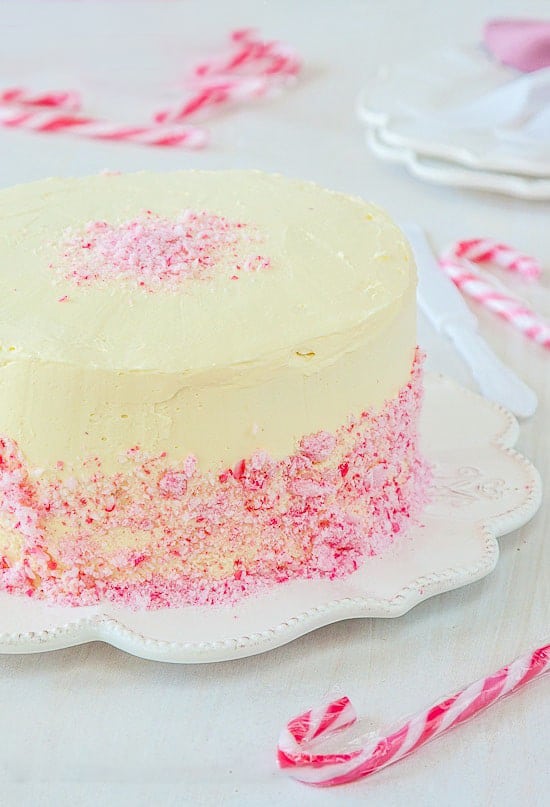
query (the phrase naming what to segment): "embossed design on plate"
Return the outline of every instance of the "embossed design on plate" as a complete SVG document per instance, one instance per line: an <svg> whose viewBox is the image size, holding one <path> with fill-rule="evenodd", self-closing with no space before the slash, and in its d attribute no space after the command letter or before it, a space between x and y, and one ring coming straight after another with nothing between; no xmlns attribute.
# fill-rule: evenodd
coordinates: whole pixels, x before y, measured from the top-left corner
<svg viewBox="0 0 550 807"><path fill-rule="evenodd" d="M438 505L443 505L445 509L450 506L456 508L460 508L470 505L475 502L487 500L500 500L512 490L503 478L488 476L475 466L446 467L439 464L434 464L433 469L434 476L433 481L432 500L426 509L433 513L438 509Z"/></svg>

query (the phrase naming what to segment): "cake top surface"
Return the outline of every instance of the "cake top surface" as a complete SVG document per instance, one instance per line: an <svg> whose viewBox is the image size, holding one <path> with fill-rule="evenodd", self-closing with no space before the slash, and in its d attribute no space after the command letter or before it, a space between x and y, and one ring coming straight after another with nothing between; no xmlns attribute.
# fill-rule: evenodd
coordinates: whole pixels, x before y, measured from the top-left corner
<svg viewBox="0 0 550 807"><path fill-rule="evenodd" d="M383 212L374 205L303 182L254 171L185 171L170 173L106 174L78 179L49 179L0 191L0 363L12 362L17 356L115 370L222 374L228 368L248 368L280 361L316 365L350 349L370 328L374 332L398 313L402 297L414 287L415 273L406 240Z"/></svg>

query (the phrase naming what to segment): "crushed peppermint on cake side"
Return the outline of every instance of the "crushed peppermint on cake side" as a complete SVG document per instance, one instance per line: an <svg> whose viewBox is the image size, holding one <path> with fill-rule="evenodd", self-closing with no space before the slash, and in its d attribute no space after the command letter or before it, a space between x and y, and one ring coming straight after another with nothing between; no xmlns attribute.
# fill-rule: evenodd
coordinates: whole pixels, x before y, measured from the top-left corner
<svg viewBox="0 0 550 807"><path fill-rule="evenodd" d="M377 412L364 411L333 432L323 431L303 437L292 454L278 460L261 450L218 472L202 472L193 454L176 463L165 454L149 457L137 445L128 450L119 472L107 476L93 457L80 470L80 477L53 475L28 467L15 441L0 437L0 526L9 543L0 548L0 590L70 605L89 605L108 600L134 608L231 604L248 595L292 579L307 578L335 579L353 573L368 557L384 551L419 518L429 495L431 471L419 452L416 425L422 397L421 357L417 354L409 383ZM62 460L56 465L59 473L70 470Z"/></svg>
<svg viewBox="0 0 550 807"><path fill-rule="evenodd" d="M271 268L270 258L256 252L263 239L254 226L243 222L235 222L207 211L184 210L174 219L162 217L147 209L143 215L117 225L101 220L88 222L83 232L76 233L70 229L66 230L61 244L62 258L51 266L60 276L80 286L103 285L115 281L121 281L150 292L161 289L176 291L185 281L210 278L223 271L229 279L238 279L240 272L252 272Z"/></svg>

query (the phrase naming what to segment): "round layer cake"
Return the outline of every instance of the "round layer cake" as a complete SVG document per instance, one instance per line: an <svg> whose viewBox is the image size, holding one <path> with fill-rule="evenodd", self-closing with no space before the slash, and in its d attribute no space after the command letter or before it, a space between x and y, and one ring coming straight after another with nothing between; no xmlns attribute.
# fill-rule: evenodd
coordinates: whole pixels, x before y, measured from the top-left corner
<svg viewBox="0 0 550 807"><path fill-rule="evenodd" d="M78 605L108 599L138 608L233 602L236 598L297 577L340 577L403 536L425 501L427 470L419 453L416 429L422 386L416 339L415 271L408 245L395 225L375 206L310 184L253 171L145 173L38 182L0 191L0 587L7 591Z"/></svg>

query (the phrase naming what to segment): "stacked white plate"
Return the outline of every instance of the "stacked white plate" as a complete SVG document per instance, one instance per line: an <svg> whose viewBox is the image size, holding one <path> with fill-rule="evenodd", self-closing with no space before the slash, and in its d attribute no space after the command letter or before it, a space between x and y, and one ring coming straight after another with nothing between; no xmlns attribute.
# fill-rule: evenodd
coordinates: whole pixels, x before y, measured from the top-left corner
<svg viewBox="0 0 550 807"><path fill-rule="evenodd" d="M379 158L405 164L414 176L437 183L487 190L527 199L550 200L550 68L523 75L496 62L480 47L440 50L412 63L396 65L382 70L367 83L359 96L358 109L360 118L366 125L366 136L369 147Z"/></svg>

